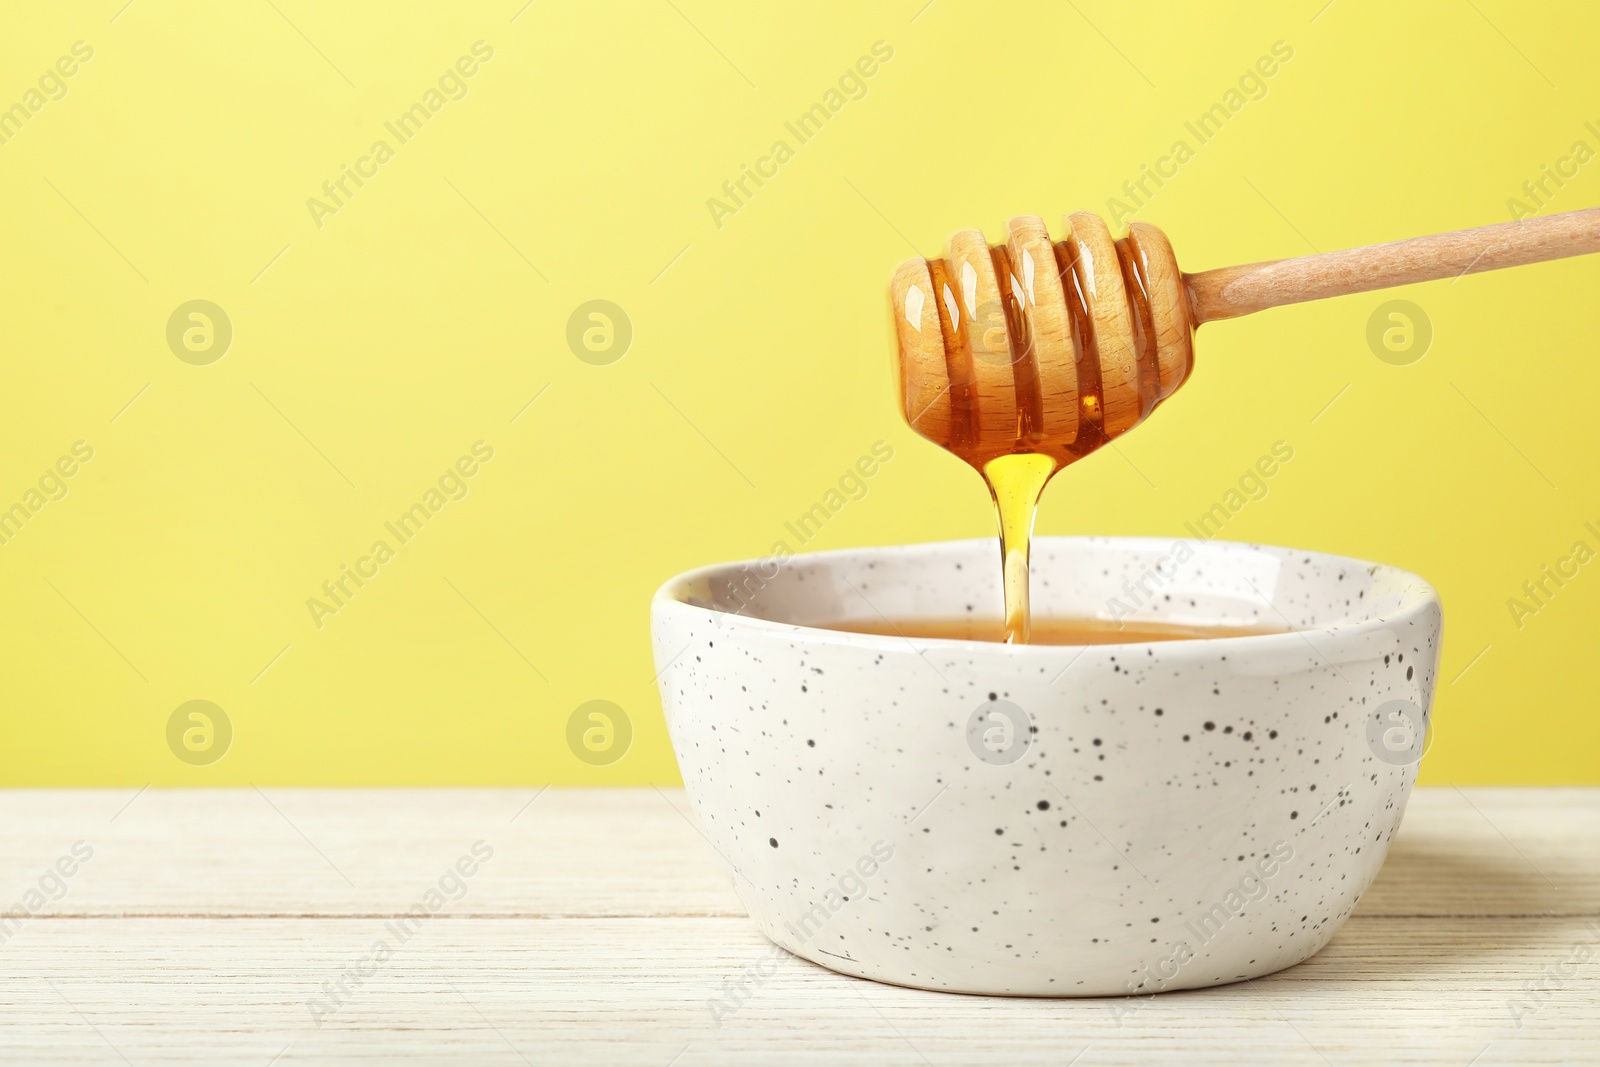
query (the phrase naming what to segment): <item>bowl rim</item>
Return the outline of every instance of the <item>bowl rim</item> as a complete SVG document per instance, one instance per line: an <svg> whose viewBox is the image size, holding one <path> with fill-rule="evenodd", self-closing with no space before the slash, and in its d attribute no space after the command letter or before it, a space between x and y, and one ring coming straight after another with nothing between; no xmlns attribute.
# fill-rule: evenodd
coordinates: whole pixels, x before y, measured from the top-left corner
<svg viewBox="0 0 1600 1067"><path fill-rule="evenodd" d="M693 604L687 599L690 589L716 575L771 561L772 556L703 565L673 576L658 587L651 600L652 627L667 615L688 621L699 618L712 624L814 644L843 645L877 651L918 652L922 649L982 651L988 654L1042 657L1104 649L1114 651L1160 645L1170 653L1187 647L1264 649L1285 642L1313 638L1346 639L1412 621L1431 607L1442 609L1437 591L1423 578L1402 568L1333 553L1261 543L1215 539L1203 541L1179 537L1098 535L1034 536L1033 548L1079 544L1128 551L1169 549L1177 541L1194 545L1196 554L1267 553L1311 557L1323 562L1387 573L1400 581L1400 602L1394 609L1371 618L1298 629L1184 641L1135 642L1087 645L1036 644L1014 645L982 640L871 634L775 620ZM998 552L998 540L992 537L886 545L849 547L789 555L785 566L907 554L935 556L942 553Z"/></svg>

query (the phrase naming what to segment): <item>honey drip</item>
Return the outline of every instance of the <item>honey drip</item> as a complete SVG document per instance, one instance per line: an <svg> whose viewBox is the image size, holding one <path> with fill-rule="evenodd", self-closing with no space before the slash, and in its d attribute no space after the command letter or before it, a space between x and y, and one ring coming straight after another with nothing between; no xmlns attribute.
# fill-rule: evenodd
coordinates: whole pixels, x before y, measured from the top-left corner
<svg viewBox="0 0 1600 1067"><path fill-rule="evenodd" d="M990 246L975 229L955 234L943 259L911 259L898 270L890 287L898 339L902 411L912 429L970 464L984 479L997 510L1004 580L1006 641L1020 644L1029 641L1028 565L1032 527L1038 499L1052 475L1135 426L1184 381L1192 366L1190 331L1159 330L1151 312L1151 293L1158 290L1165 305L1183 299L1169 249L1159 232L1136 223L1128 236L1114 241L1098 216L1081 213L1071 216L1067 240L1054 243L1041 220L1029 217L1011 220L1007 244Z"/></svg>
<svg viewBox="0 0 1600 1067"><path fill-rule="evenodd" d="M997 457L983 466L982 473L995 505L999 522L1004 592L1004 634L1007 643L1029 643L1031 620L1029 589L1029 568L1032 528L1040 495L1048 481L1058 468L1054 457L1041 453L1020 453Z"/></svg>

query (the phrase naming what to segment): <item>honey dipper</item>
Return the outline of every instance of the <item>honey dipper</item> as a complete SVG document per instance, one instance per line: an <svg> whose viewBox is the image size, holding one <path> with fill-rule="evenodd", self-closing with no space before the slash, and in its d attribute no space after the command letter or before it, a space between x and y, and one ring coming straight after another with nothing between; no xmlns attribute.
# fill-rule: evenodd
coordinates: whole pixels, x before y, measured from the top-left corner
<svg viewBox="0 0 1600 1067"><path fill-rule="evenodd" d="M902 412L915 432L956 454L982 472L1000 508L1006 577L1008 640L1026 641L1027 542L1034 504L1052 473L1133 428L1185 381L1193 366L1193 332L1199 325L1284 305L1600 251L1600 207L1382 244L1188 274L1181 272L1165 234L1138 221L1118 240L1098 215L1083 211L1067 215L1065 239L1054 242L1040 217L1011 219L1004 244L990 245L978 229L953 234L942 259L911 258L897 269L891 281Z"/></svg>

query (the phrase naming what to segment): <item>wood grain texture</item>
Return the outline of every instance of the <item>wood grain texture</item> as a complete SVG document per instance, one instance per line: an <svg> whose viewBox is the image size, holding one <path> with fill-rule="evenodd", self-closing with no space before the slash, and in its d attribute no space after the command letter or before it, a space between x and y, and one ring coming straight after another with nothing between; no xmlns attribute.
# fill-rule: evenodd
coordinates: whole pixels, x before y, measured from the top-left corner
<svg viewBox="0 0 1600 1067"><path fill-rule="evenodd" d="M1024 372L1035 375L1040 399L1040 431L1053 440L1076 441L1080 423L1078 371L1076 365L1076 344L1061 272L1058 268L1053 243L1043 220L1033 216L1020 216L1009 220L1006 253L1015 273L1014 289L1025 312L1018 317L1026 335L1021 338L1029 365Z"/></svg>
<svg viewBox="0 0 1600 1067"><path fill-rule="evenodd" d="M1330 946L1304 965L1249 984L1142 999L1062 1001L968 997L899 989L842 977L772 949L749 923L677 790L440 790L0 791L0 893L10 908L79 840L95 850L64 882L66 894L11 924L0 954L0 1061L35 1063L617 1063L621 1064L900 1063L1136 1063L1536 1063L1593 1062L1600 1033L1600 789L1419 789L1378 881ZM400 941L391 926L479 841L494 849L452 900ZM708 1005L757 968L767 973L719 1023ZM324 984L368 966L338 1003L325 999ZM378 941L392 944L390 958L374 961Z"/></svg>
<svg viewBox="0 0 1600 1067"><path fill-rule="evenodd" d="M1600 207L1307 256L1222 268L1184 276L1195 325L1235 317L1278 306L1386 288L1586 254L1600 252Z"/></svg>
<svg viewBox="0 0 1600 1067"><path fill-rule="evenodd" d="M1073 212L1066 219L1068 257L1082 288L1092 339L1090 348L1099 364L1103 432L1112 439L1136 425L1144 416L1140 394L1137 345L1130 301L1113 238L1103 218L1091 212Z"/></svg>

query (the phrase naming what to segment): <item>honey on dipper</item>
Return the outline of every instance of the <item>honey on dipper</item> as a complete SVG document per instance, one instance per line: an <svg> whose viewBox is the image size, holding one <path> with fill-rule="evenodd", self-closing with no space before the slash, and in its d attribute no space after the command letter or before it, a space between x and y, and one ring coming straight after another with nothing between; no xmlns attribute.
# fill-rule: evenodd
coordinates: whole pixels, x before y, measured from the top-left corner
<svg viewBox="0 0 1600 1067"><path fill-rule="evenodd" d="M1004 582L1004 639L1012 644L1030 641L1029 545L1036 504L1053 474L1138 425L1186 380L1193 367L1193 334L1198 325L1276 306L1600 251L1600 207L1311 256L1183 274L1162 231L1137 221L1117 240L1099 216L1082 211L1067 216L1064 240L1053 241L1042 219L1025 215L1009 222L1005 243L990 245L979 230L953 234L941 259L912 258L896 270L889 289L898 347L898 379L902 414L914 431L972 465L985 480L998 512Z"/></svg>
<svg viewBox="0 0 1600 1067"><path fill-rule="evenodd" d="M960 231L950 239L943 259L906 261L890 283L898 342L902 412L913 430L974 466L986 482L999 515L1004 576L1006 641L1029 641L1028 565L1031 528L1038 497L1054 473L1137 425L1186 379L1192 367L1191 330L1154 317L1151 305L1172 307L1184 298L1170 248L1160 230L1135 222L1127 236L1114 242L1103 220L1091 213L1075 213L1066 240L1053 242L1042 219L1022 216L1009 222L1007 243L990 246L979 230Z"/></svg>

